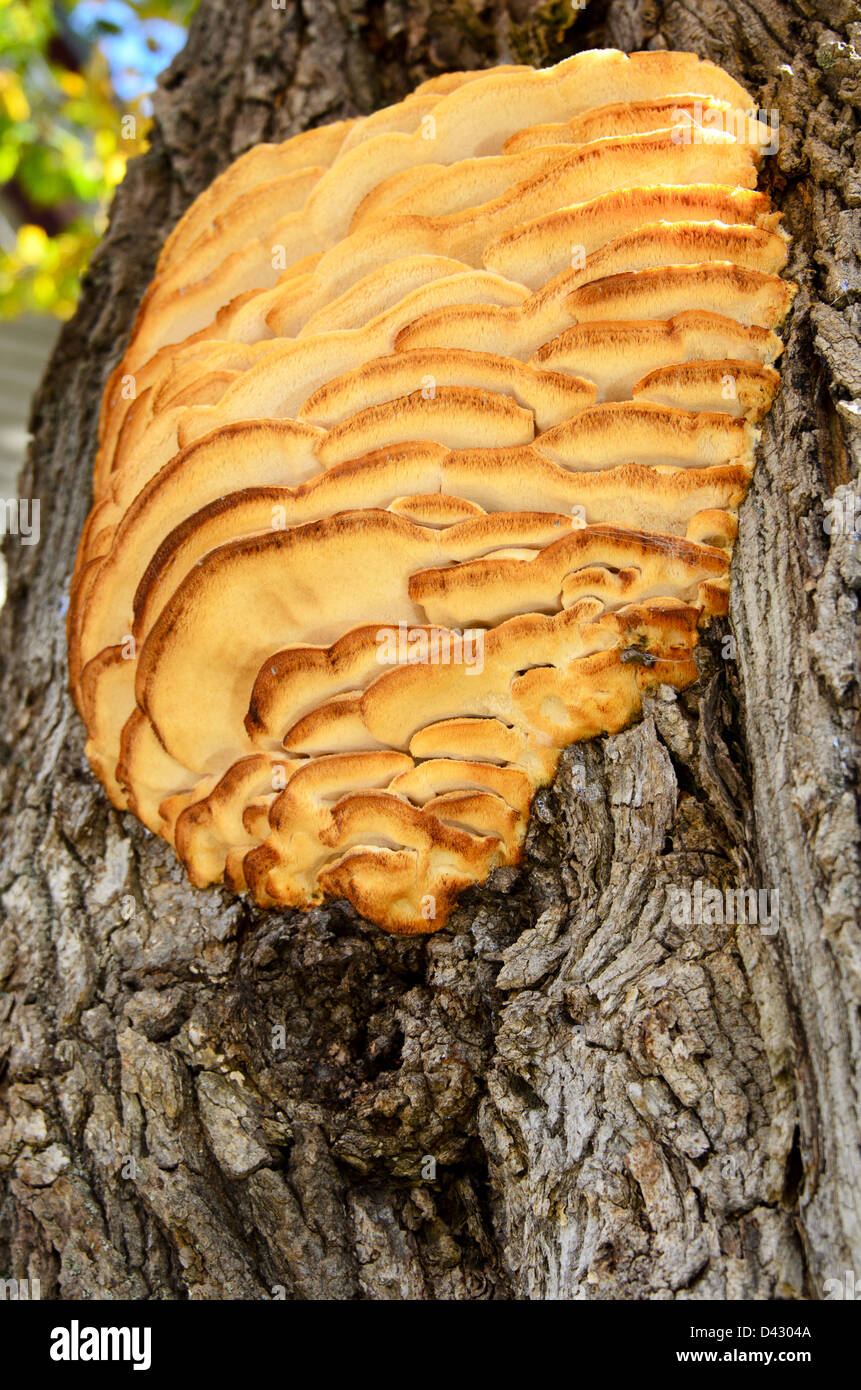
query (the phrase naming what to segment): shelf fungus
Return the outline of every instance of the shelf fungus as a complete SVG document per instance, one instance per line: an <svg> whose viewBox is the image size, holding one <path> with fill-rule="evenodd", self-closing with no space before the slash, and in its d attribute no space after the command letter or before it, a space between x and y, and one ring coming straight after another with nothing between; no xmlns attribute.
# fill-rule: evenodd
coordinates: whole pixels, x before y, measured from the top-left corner
<svg viewBox="0 0 861 1390"><path fill-rule="evenodd" d="M443 926L461 892L521 855L532 800L570 742L621 730L640 715L644 691L694 682L698 630L727 609L730 556L763 418L778 386L779 331L794 290L782 277L788 241L756 177L772 133L733 78L690 53L593 51L541 72L517 66L436 77L390 109L249 150L194 203L167 240L125 354L105 389L91 513L80 542L69 614L70 674L92 765L112 800L172 844L196 886L224 882L265 906L306 907L335 896L390 932L429 932Z"/></svg>

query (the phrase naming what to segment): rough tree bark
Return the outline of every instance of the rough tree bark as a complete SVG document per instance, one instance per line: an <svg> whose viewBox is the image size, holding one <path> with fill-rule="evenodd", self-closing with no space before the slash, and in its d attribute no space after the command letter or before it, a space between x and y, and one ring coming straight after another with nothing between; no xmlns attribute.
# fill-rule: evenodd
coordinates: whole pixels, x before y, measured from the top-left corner
<svg viewBox="0 0 861 1390"><path fill-rule="evenodd" d="M824 500L858 491L859 425L859 124L861 17L849 0L594 0L582 11L556 0L361 3L357 0L203 0L187 45L161 83L151 150L129 169L74 320L65 328L34 409L35 440L21 494L42 499L42 544L7 547L11 589L2 622L2 882L0 1160L0 1275L40 1278L43 1298L816 1298L848 1269L861 1270L861 1170L858 1159L861 962L858 921L856 608L858 537L823 530ZM447 931L427 940L389 939L340 905L308 913L262 913L224 893L190 889L167 847L110 807L84 764L82 729L66 695L64 613L74 548L88 505L98 403L165 235L187 203L246 146L389 103L437 71L515 60L543 65L590 46L690 48L723 64L780 116L780 151L766 176L795 241L790 273L801 286L787 338L783 389L767 427L733 562L732 624L706 637L697 688L652 699L638 728L567 751L554 787L537 798L524 865L467 894ZM674 926L667 889L696 882L779 890L780 928Z"/></svg>

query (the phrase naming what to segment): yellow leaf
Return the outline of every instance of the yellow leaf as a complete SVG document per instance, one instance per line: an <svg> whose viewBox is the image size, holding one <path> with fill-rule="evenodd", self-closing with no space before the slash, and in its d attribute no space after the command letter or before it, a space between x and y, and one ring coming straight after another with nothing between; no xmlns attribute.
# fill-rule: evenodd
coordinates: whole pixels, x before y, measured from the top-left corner
<svg viewBox="0 0 861 1390"><path fill-rule="evenodd" d="M25 224L18 228L17 239L17 249L19 257L24 264L30 266L36 266L42 261L47 241L47 235L43 228L32 224Z"/></svg>
<svg viewBox="0 0 861 1390"><path fill-rule="evenodd" d="M58 76L58 82L61 89L65 94L71 97L80 97L86 90L86 83L81 74L73 72L64 69Z"/></svg>
<svg viewBox="0 0 861 1390"><path fill-rule="evenodd" d="M113 153L106 161L104 167L104 178L107 184L112 187L120 183L124 177L126 166L126 162L124 156L119 153Z"/></svg>
<svg viewBox="0 0 861 1390"><path fill-rule="evenodd" d="M10 71L0 74L0 95L6 111L10 119L15 122L24 122L30 117L30 106L20 82L16 74Z"/></svg>
<svg viewBox="0 0 861 1390"><path fill-rule="evenodd" d="M46 274L40 273L35 276L32 283L33 297L36 304L42 309L47 309L55 301L55 286L53 278Z"/></svg>
<svg viewBox="0 0 861 1390"><path fill-rule="evenodd" d="M100 159L107 162L116 149L116 137L113 131L103 128L96 131L94 138L94 144L95 150Z"/></svg>

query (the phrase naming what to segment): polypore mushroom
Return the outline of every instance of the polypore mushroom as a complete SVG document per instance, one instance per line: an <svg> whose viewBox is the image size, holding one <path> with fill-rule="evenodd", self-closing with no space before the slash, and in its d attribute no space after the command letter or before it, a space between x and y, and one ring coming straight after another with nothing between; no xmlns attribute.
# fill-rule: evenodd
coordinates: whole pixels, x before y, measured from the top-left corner
<svg viewBox="0 0 861 1390"><path fill-rule="evenodd" d="M80 542L68 621L71 685L88 730L87 755L112 800L171 843L198 888L222 881L265 906L305 907L338 896L391 932L441 928L463 890L521 855L534 791L551 780L566 743L622 729L641 713L643 694L661 683L682 689L698 677L693 655L700 627L727 610L730 557L762 419L778 386L779 328L794 291L781 277L788 242L756 177L766 137L748 95L728 74L688 53L584 52L545 72L518 65L436 77L385 111L249 150L213 182L168 236L127 349L104 393L91 513Z"/></svg>

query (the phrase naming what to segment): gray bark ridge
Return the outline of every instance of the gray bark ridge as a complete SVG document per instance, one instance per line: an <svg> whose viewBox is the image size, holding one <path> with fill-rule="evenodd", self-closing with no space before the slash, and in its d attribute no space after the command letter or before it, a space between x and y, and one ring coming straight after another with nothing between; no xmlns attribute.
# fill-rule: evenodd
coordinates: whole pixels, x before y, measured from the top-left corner
<svg viewBox="0 0 861 1390"><path fill-rule="evenodd" d="M73 321L65 328L34 408L34 440L21 495L41 499L42 543L6 546L11 579L0 641L3 731L0 977L0 1277L40 1278L42 1297L434 1299L823 1298L861 1275L861 1175L858 1158L859 1038L857 527L825 530L826 502L859 494L859 120L861 25L848 0L633 3L410 4L203 0L186 47L160 84L151 150L129 168ZM167 231L190 200L248 145L384 105L438 71L514 60L544 65L588 46L689 48L724 65L781 116L780 150L767 177L795 241L790 273L800 285L783 360L784 386L767 426L733 564L732 625L706 635L699 684L681 696L661 690L635 729L567 750L554 786L537 797L524 863L465 896L447 930L425 941L386 938L341 904L307 913L265 913L216 890L191 890L170 850L108 804L85 765L82 730L66 693L64 611L75 546L88 506L98 404ZM680 923L672 904L698 884L725 892L751 887L779 895L779 926Z"/></svg>

